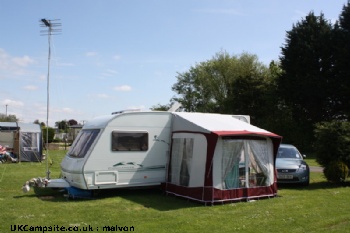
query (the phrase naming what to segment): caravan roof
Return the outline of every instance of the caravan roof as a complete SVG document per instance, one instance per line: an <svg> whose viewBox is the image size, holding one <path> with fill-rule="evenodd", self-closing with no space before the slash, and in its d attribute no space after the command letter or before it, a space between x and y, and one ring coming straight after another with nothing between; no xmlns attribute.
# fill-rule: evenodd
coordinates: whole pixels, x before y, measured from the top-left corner
<svg viewBox="0 0 350 233"><path fill-rule="evenodd" d="M170 112L158 111L119 111L121 112L117 112L110 114L112 115L105 115L97 117L85 123L83 129L93 129L104 128L114 119L122 115L134 115L148 113L152 115L157 114L171 114ZM140 123L138 124L142 124L142 122L134 122L133 124Z"/></svg>
<svg viewBox="0 0 350 233"><path fill-rule="evenodd" d="M95 118L85 123L83 128L85 129L98 128L105 128L109 122L117 116L118 115L104 115Z"/></svg>
<svg viewBox="0 0 350 233"><path fill-rule="evenodd" d="M228 115L212 113L205 113L183 112L168 112L168 113L173 115L175 119L173 128L177 131L193 131L207 133L213 133L223 136L221 135L254 134L267 135L271 135L272 133L263 129L257 127L238 119L233 115ZM142 111L135 111L133 112L121 112L117 114L106 115L97 117L92 120L87 122L84 126L84 129L101 128L105 128L111 120L121 115L128 114L136 114L145 113ZM157 113L152 111L148 113ZM162 114L167 113L167 112L162 112Z"/></svg>
<svg viewBox="0 0 350 233"><path fill-rule="evenodd" d="M179 118L183 118L176 121L174 121L174 128L177 131L195 131L199 132L208 133L212 132L219 135L255 134L266 135L271 135L272 133L263 129L257 127L243 121L239 120L232 115L228 115L209 113L202 113L174 112L173 114Z"/></svg>
<svg viewBox="0 0 350 233"><path fill-rule="evenodd" d="M30 123L14 122L0 122L0 129L3 130L15 130L19 128L20 128L22 132L41 132L41 128L39 124Z"/></svg>

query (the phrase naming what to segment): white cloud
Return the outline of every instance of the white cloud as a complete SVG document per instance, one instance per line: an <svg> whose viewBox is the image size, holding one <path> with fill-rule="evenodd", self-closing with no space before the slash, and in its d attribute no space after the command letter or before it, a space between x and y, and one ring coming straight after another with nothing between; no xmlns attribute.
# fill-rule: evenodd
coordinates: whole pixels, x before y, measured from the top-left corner
<svg viewBox="0 0 350 233"><path fill-rule="evenodd" d="M6 52L2 49L0 47L0 69L6 69L9 65L8 57L9 57Z"/></svg>
<svg viewBox="0 0 350 233"><path fill-rule="evenodd" d="M128 109L135 109L136 110L137 109L142 110L146 110L146 107L144 105L141 105L137 106L129 106Z"/></svg>
<svg viewBox="0 0 350 233"><path fill-rule="evenodd" d="M30 85L26 85L28 86L24 86L23 89L33 91L38 89L38 86Z"/></svg>
<svg viewBox="0 0 350 233"><path fill-rule="evenodd" d="M50 113L54 113L59 114L66 113L64 114L68 113L72 113L74 112L73 109L66 107L59 108L55 107L50 107Z"/></svg>
<svg viewBox="0 0 350 233"><path fill-rule="evenodd" d="M10 106L19 107L24 106L24 103L20 101L17 101L9 99L6 99L2 101L3 106L4 105L8 105Z"/></svg>
<svg viewBox="0 0 350 233"><path fill-rule="evenodd" d="M204 9L196 9L193 11L202 13L219 14L223 14L240 15L240 16L244 15L243 13L238 11L239 10L227 8L226 10L226 8L210 9L202 8Z"/></svg>
<svg viewBox="0 0 350 233"><path fill-rule="evenodd" d="M117 61L121 60L121 56L120 55L116 55L112 57L114 58L113 59Z"/></svg>
<svg viewBox="0 0 350 233"><path fill-rule="evenodd" d="M119 91L131 91L132 88L130 86L126 85L120 85L122 86L118 86L114 87L114 90Z"/></svg>
<svg viewBox="0 0 350 233"><path fill-rule="evenodd" d="M74 112L73 109L69 108L65 107L67 108L63 108L62 111L62 112L66 113L70 113Z"/></svg>
<svg viewBox="0 0 350 233"><path fill-rule="evenodd" d="M110 69L105 70L101 75L104 76L111 77L112 76L116 76L114 75L118 74L118 72L114 70Z"/></svg>
<svg viewBox="0 0 350 233"><path fill-rule="evenodd" d="M98 99L99 98L103 98L104 99L109 98L109 96L105 94L97 94Z"/></svg>
<svg viewBox="0 0 350 233"><path fill-rule="evenodd" d="M39 76L39 80L46 80L47 79L47 75L45 74L43 74Z"/></svg>
<svg viewBox="0 0 350 233"><path fill-rule="evenodd" d="M57 66L62 66L63 68L63 66L67 67L71 67L76 66L72 63L57 63Z"/></svg>
<svg viewBox="0 0 350 233"><path fill-rule="evenodd" d="M118 72L114 70L110 69L109 69L106 71L113 74L117 74Z"/></svg>
<svg viewBox="0 0 350 233"><path fill-rule="evenodd" d="M32 59L28 56L25 56L21 57L16 57L12 58L12 62L16 65L23 67L25 67L29 65L34 63L34 60Z"/></svg>
<svg viewBox="0 0 350 233"><path fill-rule="evenodd" d="M85 55L88 57L92 57L97 56L97 52L96 52L90 51L92 52L87 52Z"/></svg>
<svg viewBox="0 0 350 233"><path fill-rule="evenodd" d="M28 71L24 69L26 67L36 62L33 59L28 56L18 57L13 57L8 54L7 54L5 50L0 48L0 78L6 78L16 76L28 75Z"/></svg>

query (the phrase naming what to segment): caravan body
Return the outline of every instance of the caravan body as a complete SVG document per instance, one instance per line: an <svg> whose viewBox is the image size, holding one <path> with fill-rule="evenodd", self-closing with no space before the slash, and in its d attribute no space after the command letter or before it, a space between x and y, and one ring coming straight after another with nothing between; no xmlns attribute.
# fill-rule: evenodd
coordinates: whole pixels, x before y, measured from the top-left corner
<svg viewBox="0 0 350 233"><path fill-rule="evenodd" d="M144 186L158 185L165 180L165 172L169 149L170 148L171 122L172 116L170 112L122 112L115 114L96 118L86 123L71 147L61 164L62 176L72 187L83 189L106 189L110 188Z"/></svg>

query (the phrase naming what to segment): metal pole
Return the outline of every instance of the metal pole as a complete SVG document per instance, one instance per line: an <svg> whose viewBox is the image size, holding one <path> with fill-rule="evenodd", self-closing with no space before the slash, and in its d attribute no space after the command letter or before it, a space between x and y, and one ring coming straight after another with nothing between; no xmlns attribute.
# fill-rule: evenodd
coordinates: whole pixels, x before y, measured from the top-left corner
<svg viewBox="0 0 350 233"><path fill-rule="evenodd" d="M40 26L48 28L47 34L48 36L48 61L47 80L47 109L46 128L46 157L47 175L47 179L50 179L49 161L49 117L50 97L49 93L50 85L50 70L51 50L51 35L55 32L60 32L60 30L58 29L53 29L53 27L57 27L60 26L60 23L52 23L51 20L43 19L41 19L42 25ZM45 33L47 32L45 31L41 31Z"/></svg>
<svg viewBox="0 0 350 233"><path fill-rule="evenodd" d="M52 25L50 22L50 20L42 19L41 21L43 22L44 26L48 28L48 60L47 79L47 107L46 126L46 138L45 142L46 156L46 166L47 172L46 170L47 175L47 179L50 179L49 162L48 163L49 157L49 148L48 150L49 145L48 141L49 127L49 93L50 81L50 67L51 49L51 45L50 40L51 42Z"/></svg>
<svg viewBox="0 0 350 233"><path fill-rule="evenodd" d="M50 179L49 161L49 139L48 141L49 135L49 100L50 94L49 96L50 82L50 67L51 49L51 28L52 30L51 24L49 24L48 29L49 29L48 38L48 47L49 45L48 52L48 62L47 81L47 113L46 126L47 124L46 131L46 159L47 173L47 179Z"/></svg>

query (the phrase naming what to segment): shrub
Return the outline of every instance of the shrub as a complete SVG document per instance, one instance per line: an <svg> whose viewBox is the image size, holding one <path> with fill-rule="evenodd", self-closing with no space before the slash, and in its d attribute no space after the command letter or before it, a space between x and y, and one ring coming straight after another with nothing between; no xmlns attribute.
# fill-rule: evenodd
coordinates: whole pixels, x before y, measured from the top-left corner
<svg viewBox="0 0 350 233"><path fill-rule="evenodd" d="M333 161L341 161L345 163L349 168L350 164L350 122L336 121L330 122L323 122L316 124L315 133L315 142L314 147L315 149L316 159L318 163L325 167Z"/></svg>
<svg viewBox="0 0 350 233"><path fill-rule="evenodd" d="M42 128L43 142L46 143L46 138L47 132L48 130L48 143L51 143L53 141L55 133L55 129L50 127L48 127L48 129L45 127Z"/></svg>
<svg viewBox="0 0 350 233"><path fill-rule="evenodd" d="M60 143L62 140L59 138L55 138L51 141L55 143Z"/></svg>
<svg viewBox="0 0 350 233"><path fill-rule="evenodd" d="M348 176L349 172L349 170L348 166L344 163L340 161L333 161L326 166L324 170L324 174L328 181L330 181L336 183L340 183L345 181Z"/></svg>

